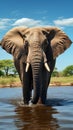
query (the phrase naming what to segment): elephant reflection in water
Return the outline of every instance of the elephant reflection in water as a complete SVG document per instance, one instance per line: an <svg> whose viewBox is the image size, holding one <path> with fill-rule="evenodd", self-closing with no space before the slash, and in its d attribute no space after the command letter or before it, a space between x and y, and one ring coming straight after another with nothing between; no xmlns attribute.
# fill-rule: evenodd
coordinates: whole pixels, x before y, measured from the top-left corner
<svg viewBox="0 0 73 130"><path fill-rule="evenodd" d="M2 47L4 49L9 53L13 55L14 61L15 66L19 74L20 79L23 87L23 99L25 104L35 104L40 103L45 104L46 100L47 93L47 89L50 82L51 75L53 71L55 65L56 57L65 51L71 44L72 43L68 36L61 30L59 28L55 27L34 27L30 28L20 27L16 27L7 32L6 34L1 41L0 44ZM34 90L33 96L31 99L31 94L33 88Z"/></svg>
<svg viewBox="0 0 73 130"><path fill-rule="evenodd" d="M15 111L17 116L16 117L14 123L15 121L16 128L20 129L21 130L31 130L29 129L36 130L57 130L57 128L59 128L58 122L56 118L53 117L54 114L58 113L55 108L54 110L52 107L42 107L41 105L37 107L17 107Z"/></svg>

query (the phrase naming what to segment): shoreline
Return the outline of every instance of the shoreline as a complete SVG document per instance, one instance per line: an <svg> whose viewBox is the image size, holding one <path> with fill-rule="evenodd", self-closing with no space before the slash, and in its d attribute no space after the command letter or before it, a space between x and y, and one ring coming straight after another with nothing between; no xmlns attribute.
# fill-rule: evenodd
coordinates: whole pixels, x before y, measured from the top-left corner
<svg viewBox="0 0 73 130"><path fill-rule="evenodd" d="M21 83L19 82L15 82L17 83L7 84L6 85L0 84L0 88L9 88L22 87ZM50 87L54 87L67 86L73 86L73 82L71 83L66 83L54 82L55 83L50 83L49 87L50 85Z"/></svg>

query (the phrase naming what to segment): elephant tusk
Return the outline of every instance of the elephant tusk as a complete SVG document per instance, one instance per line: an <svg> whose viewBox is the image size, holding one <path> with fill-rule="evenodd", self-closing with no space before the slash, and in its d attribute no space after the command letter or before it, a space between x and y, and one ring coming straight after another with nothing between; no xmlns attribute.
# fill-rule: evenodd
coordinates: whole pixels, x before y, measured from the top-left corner
<svg viewBox="0 0 73 130"><path fill-rule="evenodd" d="M29 72L28 71L30 64L28 62L26 65L25 72Z"/></svg>
<svg viewBox="0 0 73 130"><path fill-rule="evenodd" d="M47 71L50 72L50 69L47 62L44 63L44 64Z"/></svg>

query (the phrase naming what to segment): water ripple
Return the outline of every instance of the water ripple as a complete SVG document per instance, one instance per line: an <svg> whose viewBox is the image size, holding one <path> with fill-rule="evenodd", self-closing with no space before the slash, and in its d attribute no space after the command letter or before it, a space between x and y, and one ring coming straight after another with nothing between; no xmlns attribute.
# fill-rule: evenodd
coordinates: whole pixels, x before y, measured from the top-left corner
<svg viewBox="0 0 73 130"><path fill-rule="evenodd" d="M22 89L20 88L6 88L0 89L0 130L35 130L73 130L73 88L71 87L60 87L55 88L53 87L48 89L47 98L46 106L39 105L35 105L32 107L25 106L23 103L22 96Z"/></svg>

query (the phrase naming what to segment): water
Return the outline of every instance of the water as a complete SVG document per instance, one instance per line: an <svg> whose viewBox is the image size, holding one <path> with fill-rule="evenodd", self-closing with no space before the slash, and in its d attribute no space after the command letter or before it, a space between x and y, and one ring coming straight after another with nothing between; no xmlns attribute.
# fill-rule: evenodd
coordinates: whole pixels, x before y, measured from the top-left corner
<svg viewBox="0 0 73 130"><path fill-rule="evenodd" d="M42 105L36 106L36 105L31 107L25 106L23 105L22 100L22 89L20 88L1 88L0 91L0 130L73 130L73 87L50 87L48 88L47 99L47 106L40 106Z"/></svg>

